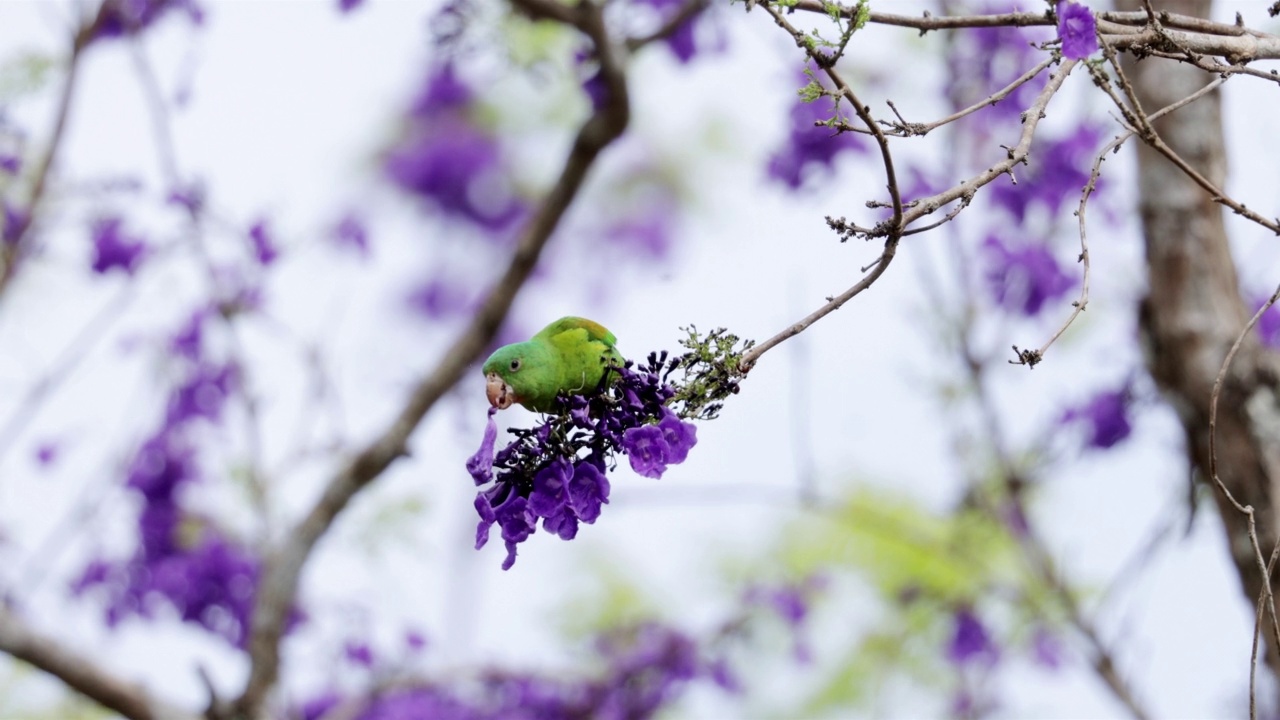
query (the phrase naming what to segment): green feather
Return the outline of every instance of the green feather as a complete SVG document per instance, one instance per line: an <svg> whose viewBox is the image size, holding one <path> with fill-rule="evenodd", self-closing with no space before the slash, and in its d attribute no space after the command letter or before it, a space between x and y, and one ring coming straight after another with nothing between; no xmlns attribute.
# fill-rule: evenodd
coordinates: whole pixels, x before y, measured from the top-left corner
<svg viewBox="0 0 1280 720"><path fill-rule="evenodd" d="M550 324L528 341L507 345L495 351L483 365L484 375L496 374L514 390L516 401L532 411L547 412L554 410L557 395L579 393L591 390L599 384L607 366L612 362L620 365L624 360L616 349L616 337L600 324L584 318L564 317Z"/></svg>

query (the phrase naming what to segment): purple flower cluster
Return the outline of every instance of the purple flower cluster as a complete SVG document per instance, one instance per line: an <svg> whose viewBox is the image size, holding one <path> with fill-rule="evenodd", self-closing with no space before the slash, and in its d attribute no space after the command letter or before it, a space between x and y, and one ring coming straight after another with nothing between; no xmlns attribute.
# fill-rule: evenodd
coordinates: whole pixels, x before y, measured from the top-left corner
<svg viewBox="0 0 1280 720"><path fill-rule="evenodd" d="M77 595L93 590L104 598L107 623L112 626L130 616L153 618L162 605L175 609L183 621L195 623L239 647L245 643L261 562L248 548L229 539L210 520L184 510L181 496L202 478L191 435L202 425L216 424L222 418L224 406L239 383L235 366L211 361L203 355L203 323L211 311L196 311L170 341L169 348L184 366L184 379L170 391L160 428L140 446L126 472L126 484L143 502L138 522L139 545L134 555L121 561L94 560L71 587Z"/></svg>
<svg viewBox="0 0 1280 720"><path fill-rule="evenodd" d="M1084 426L1086 435L1085 446L1096 449L1108 449L1127 438L1133 432L1129 416L1132 392L1127 384L1117 390L1100 392L1084 404L1068 409L1062 414L1059 422L1064 425L1077 424Z"/></svg>
<svg viewBox="0 0 1280 720"><path fill-rule="evenodd" d="M798 662L808 662L811 658L811 652L804 633L814 596L826 587L828 581L821 575L812 575L799 581L770 586L759 585L750 587L743 596L747 606L755 605L769 609L784 621L795 635L794 640L793 655Z"/></svg>
<svg viewBox="0 0 1280 720"><path fill-rule="evenodd" d="M1062 43L1062 52L1065 57L1075 60L1082 60L1098 50L1099 46L1096 33L1096 23L1092 13L1088 7L1074 2L1059 2L1057 8L1058 20L1057 31Z"/></svg>
<svg viewBox="0 0 1280 720"><path fill-rule="evenodd" d="M999 660L999 649L992 640L985 626L969 607L961 607L955 611L953 618L954 623L952 635L947 648L947 657L954 665L961 666L977 662L987 665L994 665Z"/></svg>
<svg viewBox="0 0 1280 720"><path fill-rule="evenodd" d="M1057 299L1075 286L1075 279L1064 272L1048 248L1037 243L1011 249L997 235L989 235L983 244L989 264L986 279L996 302L1007 309L1029 316L1037 315L1047 302Z"/></svg>
<svg viewBox="0 0 1280 720"><path fill-rule="evenodd" d="M384 170L389 178L403 189L427 200L448 217L465 221L495 236L508 229L527 213L525 204L515 197L500 144L493 134L477 126L473 118L474 97L472 91L459 77L452 62L434 67L410 110L406 134L389 152L384 162Z"/></svg>
<svg viewBox="0 0 1280 720"><path fill-rule="evenodd" d="M428 682L377 693L376 697L347 699L330 690L303 705L296 714L304 720L317 720L338 707L353 707L357 720L402 720L406 718L433 718L441 720L504 720L546 718L599 718L603 720L639 720L649 718L674 701L689 682L704 677L714 678L714 669L700 657L696 643L684 633L653 621L613 631L599 638L596 645L601 670L583 678L560 678L494 671L481 676L476 682L453 688Z"/></svg>
<svg viewBox="0 0 1280 720"><path fill-rule="evenodd" d="M7 245L15 245L26 231L31 218L29 213L5 200L3 204L3 225L0 229L0 241Z"/></svg>
<svg viewBox="0 0 1280 720"><path fill-rule="evenodd" d="M280 254L273 236L265 219L260 219L251 226L248 233L251 249L255 258L261 266L270 266Z"/></svg>
<svg viewBox="0 0 1280 720"><path fill-rule="evenodd" d="M532 430L511 430L517 438L495 454L497 430L491 407L481 447L466 465L477 485L490 485L476 496L475 506L480 517L476 539L477 550L487 543L492 525L498 525L508 553L502 567L507 570L516 562L517 546L535 532L539 519L544 529L568 541L575 537L580 523L593 524L608 501L610 485L606 477L607 465L618 451L627 455L634 470L645 477L660 478L668 465L682 463L696 442L696 428L665 407L676 393L665 380L674 366L665 355L650 354L648 365L636 370L631 362L618 369L612 382L608 375L597 393L564 398L561 412L550 416Z"/></svg>
<svg viewBox="0 0 1280 720"><path fill-rule="evenodd" d="M832 102L823 97L809 102L799 97L790 112L790 126L786 142L770 158L767 170L768 176L795 191L801 188L807 176L813 176L817 167L829 175L837 156L846 151L864 153L869 152L865 141L857 135L849 132L839 133L830 128L815 126L815 123L829 120L833 114ZM809 75L801 75L801 83L810 83Z"/></svg>
<svg viewBox="0 0 1280 720"><path fill-rule="evenodd" d="M104 274L113 269L119 269L127 274L132 275L140 265L147 251L146 243L140 238L124 234L122 218L111 216L102 218L95 222L91 230L91 240L94 250L92 269L95 273Z"/></svg>

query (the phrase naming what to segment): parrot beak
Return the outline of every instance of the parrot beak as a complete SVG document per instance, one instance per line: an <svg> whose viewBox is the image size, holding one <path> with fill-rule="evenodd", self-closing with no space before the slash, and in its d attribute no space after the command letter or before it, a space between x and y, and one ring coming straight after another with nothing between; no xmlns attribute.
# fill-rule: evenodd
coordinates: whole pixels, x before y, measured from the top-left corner
<svg viewBox="0 0 1280 720"><path fill-rule="evenodd" d="M514 391L497 373L489 373L486 377L486 394L491 406L503 410L511 406L515 400Z"/></svg>

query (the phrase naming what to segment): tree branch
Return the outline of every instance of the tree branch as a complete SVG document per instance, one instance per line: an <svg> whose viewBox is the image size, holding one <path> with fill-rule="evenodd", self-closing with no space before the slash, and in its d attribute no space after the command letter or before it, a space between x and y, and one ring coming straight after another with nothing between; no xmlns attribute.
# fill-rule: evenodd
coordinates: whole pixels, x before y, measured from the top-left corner
<svg viewBox="0 0 1280 720"><path fill-rule="evenodd" d="M65 685L107 709L133 720L161 720L196 719L196 715L152 697L145 689L113 675L92 660L64 646L56 639L42 635L27 627L20 617L0 602L0 650L62 681Z"/></svg>

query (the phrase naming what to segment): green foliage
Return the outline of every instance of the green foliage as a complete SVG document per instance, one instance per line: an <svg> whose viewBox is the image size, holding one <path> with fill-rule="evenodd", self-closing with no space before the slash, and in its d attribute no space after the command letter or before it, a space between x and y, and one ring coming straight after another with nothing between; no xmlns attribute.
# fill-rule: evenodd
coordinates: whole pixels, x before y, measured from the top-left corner
<svg viewBox="0 0 1280 720"><path fill-rule="evenodd" d="M573 600L563 609L562 618L559 624L563 632L570 637L583 638L613 629L634 625L646 619L658 616L657 605L645 592L642 586L613 559L597 558L587 576L593 583L589 590L572 594Z"/></svg>
<svg viewBox="0 0 1280 720"><path fill-rule="evenodd" d="M39 91L47 85L57 64L53 58L37 53L30 52L16 56L0 65L0 101L11 101L21 96Z"/></svg>
<svg viewBox="0 0 1280 720"><path fill-rule="evenodd" d="M676 360L676 369L682 373L681 379L673 384L676 392L670 403L680 417L687 419L711 420L717 418L725 399L739 391L739 383L743 376L742 356L756 344L751 340L744 340L722 328L715 329L701 337L694 325L687 328L681 328L688 336L679 343L688 351Z"/></svg>

